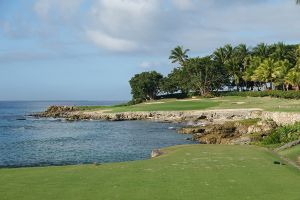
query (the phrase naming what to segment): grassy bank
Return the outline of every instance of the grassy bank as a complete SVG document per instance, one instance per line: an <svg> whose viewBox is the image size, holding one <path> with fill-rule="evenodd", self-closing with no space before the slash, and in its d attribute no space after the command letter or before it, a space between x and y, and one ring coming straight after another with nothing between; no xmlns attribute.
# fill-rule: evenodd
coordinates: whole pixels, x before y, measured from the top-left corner
<svg viewBox="0 0 300 200"><path fill-rule="evenodd" d="M278 153L283 156L291 160L299 165L300 165L298 158L300 157L300 145L296 145L298 146L295 146L291 148L286 149L279 152Z"/></svg>
<svg viewBox="0 0 300 200"><path fill-rule="evenodd" d="M104 199L124 199L133 200L148 199L177 200L189 199L193 200L197 199L224 200L247 199L263 200L267 199L278 200L286 199L293 200L299 199L300 174L298 170L288 165L276 165L272 163L279 158L262 148L247 146L205 145L193 145L189 146L179 146L166 149L167 154L152 160L98 165L69 166L57 167L10 169L0 169L0 192L2 200L13 200L17 199L30 200L70 199L75 200Z"/></svg>
<svg viewBox="0 0 300 200"><path fill-rule="evenodd" d="M272 97L276 98L293 99L300 99L300 91L291 90L291 91L270 90L269 90L265 90L267 91L257 91L239 92L225 92L220 95L225 96L233 96L250 97Z"/></svg>
<svg viewBox="0 0 300 200"><path fill-rule="evenodd" d="M236 109L253 108L257 108L262 109L268 111L291 112L300 112L300 100L281 99L277 98L265 97L245 97L229 96L221 97L209 99L205 98L179 100L175 99L168 99L162 100L143 103L135 105L127 106L122 105L118 106L84 106L78 107L82 110L104 110L107 112L113 112L152 111L171 111L194 110L221 109Z"/></svg>

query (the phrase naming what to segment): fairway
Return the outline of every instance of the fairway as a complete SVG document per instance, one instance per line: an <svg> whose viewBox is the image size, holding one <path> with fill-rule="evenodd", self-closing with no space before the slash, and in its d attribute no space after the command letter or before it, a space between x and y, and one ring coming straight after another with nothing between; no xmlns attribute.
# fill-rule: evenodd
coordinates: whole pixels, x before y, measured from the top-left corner
<svg viewBox="0 0 300 200"><path fill-rule="evenodd" d="M226 97L210 98L186 99L181 100L173 99L166 99L162 100L154 101L128 106L81 106L77 108L85 111L88 110L102 110L105 112L124 112L147 111L179 111L202 110L227 109L250 109L255 108L264 110L268 111L279 112L300 112L300 100L282 99L278 98L264 97L245 97L230 96Z"/></svg>
<svg viewBox="0 0 300 200"><path fill-rule="evenodd" d="M52 199L75 200L92 200L96 199L107 200L121 199L136 200L148 199L153 200L190 200L202 199L213 200L238 200L242 199L265 200L299 200L300 173L297 169L287 165L276 165L272 163L279 158L262 148L250 146L208 145L192 145L188 146L178 146L165 149L166 154L155 159L140 161L99 165L88 165L53 167L38 168L0 169L0 192L1 200L14 200L18 199L27 200L48 200Z"/></svg>

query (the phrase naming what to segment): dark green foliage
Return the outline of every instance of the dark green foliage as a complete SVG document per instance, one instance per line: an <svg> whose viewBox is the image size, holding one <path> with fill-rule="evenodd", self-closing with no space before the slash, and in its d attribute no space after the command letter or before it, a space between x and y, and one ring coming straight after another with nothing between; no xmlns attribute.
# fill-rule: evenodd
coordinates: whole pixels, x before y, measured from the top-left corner
<svg viewBox="0 0 300 200"><path fill-rule="evenodd" d="M156 72L146 72L136 75L130 81L133 97L132 104L138 103L156 98L158 93L161 95L169 95L181 93L184 96L210 96L218 91L226 88L230 91L245 91L263 90L267 88L272 91L236 93L226 93L223 95L229 95L261 97L266 96L295 99L300 99L299 92L289 91L292 90L300 91L300 45L288 45L280 42L278 43L269 45L264 43L259 44L253 48L248 48L245 44L241 44L234 46L228 44L215 50L212 55L203 57L188 57L189 50L179 46L173 49L169 58L173 63L177 63L179 66L173 69L171 73L164 77ZM283 92L276 90L288 91Z"/></svg>
<svg viewBox="0 0 300 200"><path fill-rule="evenodd" d="M272 97L276 98L293 99L300 99L300 91L289 91L269 90L267 91L256 91L238 92L225 92L217 94L215 95L228 96L233 96L250 97Z"/></svg>
<svg viewBox="0 0 300 200"><path fill-rule="evenodd" d="M159 90L160 83L163 78L163 76L155 71L150 71L152 72L145 72L138 74L137 74L129 81L131 88L131 92L133 96L133 103L143 102L141 101L155 99Z"/></svg>
<svg viewBox="0 0 300 200"><path fill-rule="evenodd" d="M299 139L300 133L300 124L299 122L293 125L284 126L280 127L273 132L268 136L263 139L262 143L266 145L277 144L282 144L294 141Z"/></svg>
<svg viewBox="0 0 300 200"><path fill-rule="evenodd" d="M219 88L226 82L226 70L218 65L216 61L212 60L211 57L207 56L202 58L198 57L196 58L192 58L188 60L183 68L185 72L185 74L189 74L189 81L190 91L194 91L199 95L204 96L209 94L210 92Z"/></svg>
<svg viewBox="0 0 300 200"><path fill-rule="evenodd" d="M203 58L197 57L186 60L184 64L179 68L175 68L163 81L161 89L167 93L173 93L179 91L184 94L191 93L203 96L208 95L212 91L219 88L226 83L227 77L226 70L223 68L215 61L208 56Z"/></svg>
<svg viewBox="0 0 300 200"><path fill-rule="evenodd" d="M171 98L178 99L183 99L188 97L188 95L184 93L173 93L169 94L166 94L160 95L156 98L159 99L173 99Z"/></svg>
<svg viewBox="0 0 300 200"><path fill-rule="evenodd" d="M188 55L187 54L189 51L189 49L185 49L181 46L179 46L175 47L172 51L171 49L171 54L169 58L171 61L172 59L172 63L180 63L178 64L183 65L186 60L188 59Z"/></svg>
<svg viewBox="0 0 300 200"><path fill-rule="evenodd" d="M178 93L179 90L181 94L186 94L188 93L190 88L189 87L190 79L187 73L181 68L174 68L172 72L166 77L161 81L161 90L168 94Z"/></svg>

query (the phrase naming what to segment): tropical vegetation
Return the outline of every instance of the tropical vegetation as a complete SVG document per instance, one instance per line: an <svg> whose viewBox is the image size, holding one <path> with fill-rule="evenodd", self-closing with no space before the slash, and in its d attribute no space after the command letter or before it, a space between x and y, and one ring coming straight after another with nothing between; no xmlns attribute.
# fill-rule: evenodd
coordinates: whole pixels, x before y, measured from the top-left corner
<svg viewBox="0 0 300 200"><path fill-rule="evenodd" d="M291 125L282 126L277 129L274 131L269 135L263 139L262 144L268 145L273 144L281 145L287 143L298 140L300 136L300 122L296 122L298 123Z"/></svg>
<svg viewBox="0 0 300 200"><path fill-rule="evenodd" d="M279 42L279 43L268 45L263 42L252 48L242 44L235 46L228 44L216 49L211 55L200 57L189 57L190 49L185 49L181 46L175 47L171 52L169 58L171 62L177 65L168 75L164 77L159 73L154 71L141 73L136 75L129 81L132 89L133 100L141 102L142 101L155 99L159 96L184 94L185 95L210 96L212 93L234 91L238 92L251 91L300 91L300 45L289 45Z"/></svg>

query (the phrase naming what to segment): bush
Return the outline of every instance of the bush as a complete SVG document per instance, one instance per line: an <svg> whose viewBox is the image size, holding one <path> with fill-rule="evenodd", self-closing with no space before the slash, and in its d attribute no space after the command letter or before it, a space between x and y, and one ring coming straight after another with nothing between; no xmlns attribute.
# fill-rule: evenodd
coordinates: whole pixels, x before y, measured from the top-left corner
<svg viewBox="0 0 300 200"><path fill-rule="evenodd" d="M266 145L275 144L282 144L291 142L299 139L300 133L300 122L297 123L293 125L284 126L280 127L273 132L269 135L263 139L262 143Z"/></svg>
<svg viewBox="0 0 300 200"><path fill-rule="evenodd" d="M250 97L272 97L276 98L293 99L300 99L300 91L284 91L276 90L272 90L270 91L256 91L238 92L224 92L217 94L220 96L233 96Z"/></svg>

